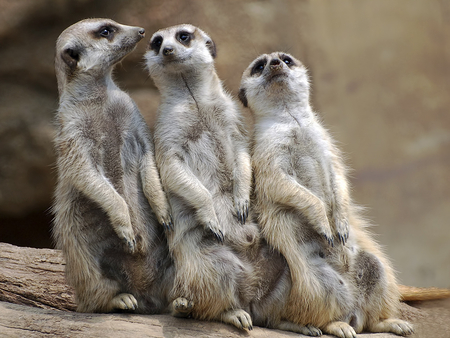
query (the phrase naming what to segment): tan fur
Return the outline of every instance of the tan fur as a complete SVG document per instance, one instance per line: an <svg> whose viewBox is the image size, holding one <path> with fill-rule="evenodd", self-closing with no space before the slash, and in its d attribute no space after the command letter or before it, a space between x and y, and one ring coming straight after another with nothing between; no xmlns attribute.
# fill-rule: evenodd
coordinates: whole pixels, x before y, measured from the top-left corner
<svg viewBox="0 0 450 338"><path fill-rule="evenodd" d="M62 249L66 262L66 276L68 283L74 287L78 305L77 310L83 312L107 312L115 310L135 310L141 312L158 312L166 306L164 298L171 270L162 227L158 222L170 222L169 206L162 188L154 161L153 148L148 128L131 98L117 87L111 77L113 67L135 48L144 35L143 28L121 25L109 19L89 19L78 22L66 29L57 40L55 65L60 97L60 104L56 119L58 130L56 142L58 180L53 210L55 214L53 233L57 247Z"/></svg>
<svg viewBox="0 0 450 338"><path fill-rule="evenodd" d="M373 332L393 332L399 334L410 334L413 328L407 323L395 318L399 302L399 293L391 265L366 229L367 224L360 215L359 209L351 200L342 156L309 104L309 81L305 67L298 60L287 54L278 52L258 57L244 72L239 95L243 104L250 107L255 117L255 126L252 158L255 181L255 207L262 233L269 244L284 256L289 266L292 286L288 300L282 311L281 319L301 325L315 325L325 332L342 337L354 337L356 333L365 330Z"/></svg>
<svg viewBox="0 0 450 338"><path fill-rule="evenodd" d="M224 91L214 68L215 46L210 37L200 29L190 25L180 25L160 30L152 36L148 51L145 56L149 72L161 94L161 103L155 128L155 155L163 186L168 195L174 217L174 231L168 234L169 248L176 264L176 274L171 296L174 316L191 314L194 318L223 321L241 328L252 329L251 318L242 306L248 303L255 279L251 262L252 255L256 252L259 235L258 227L247 219L251 185L251 168L249 151L243 129L241 114L230 96Z"/></svg>

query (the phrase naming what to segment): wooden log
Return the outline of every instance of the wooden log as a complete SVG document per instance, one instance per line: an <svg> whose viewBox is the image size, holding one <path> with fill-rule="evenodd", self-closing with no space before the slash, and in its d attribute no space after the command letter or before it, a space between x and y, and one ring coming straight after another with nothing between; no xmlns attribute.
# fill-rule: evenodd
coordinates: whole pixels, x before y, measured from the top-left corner
<svg viewBox="0 0 450 338"><path fill-rule="evenodd" d="M293 333L256 327L250 332L241 331L231 326L215 322L205 322L188 319L175 318L169 315L102 314L79 313L75 312L74 292L66 285L64 277L64 262L60 250L26 248L22 248L0 242L0 337L116 337L130 336L134 338L141 337L244 337L297 337L302 336ZM416 333L413 337L450 337L450 299L425 302L416 302L413 307L403 303L401 309L401 317L413 323ZM381 334L362 334L357 337L376 338L388 338L394 335L379 333ZM332 337L325 334L323 337Z"/></svg>
<svg viewBox="0 0 450 338"><path fill-rule="evenodd" d="M23 248L4 243L0 243L0 300L20 304L33 306L46 309L53 308L62 310L73 311L76 309L73 290L66 284L64 276L64 262L61 251L48 249Z"/></svg>

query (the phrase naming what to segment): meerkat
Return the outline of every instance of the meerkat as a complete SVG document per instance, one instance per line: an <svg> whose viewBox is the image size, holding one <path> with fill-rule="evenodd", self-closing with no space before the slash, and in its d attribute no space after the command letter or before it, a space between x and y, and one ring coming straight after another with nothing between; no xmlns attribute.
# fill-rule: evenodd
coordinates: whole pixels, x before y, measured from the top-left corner
<svg viewBox="0 0 450 338"><path fill-rule="evenodd" d="M165 240L163 227L171 227L170 208L161 184L154 159L153 146L148 128L137 107L128 94L119 89L112 79L112 71L115 65L134 49L145 33L144 28L122 25L108 19L87 19L74 24L61 33L56 44L55 66L60 100L56 118L57 132L55 147L57 154L57 184L53 206L54 218L53 234L57 248L62 249L66 262L66 280L74 287L78 312L107 312L121 310L151 313L158 312L167 306L164 296L170 283L171 262Z"/></svg>
<svg viewBox="0 0 450 338"><path fill-rule="evenodd" d="M392 267L378 245L369 234L358 207L351 201L345 168L340 151L311 108L309 101L309 80L306 69L302 63L289 54L277 52L261 55L252 62L243 74L239 94L242 103L253 112L255 120L252 154L255 189L254 207L263 236L271 246L284 256L289 267L292 284L288 299L280 317L297 324L312 324L327 333L346 338L353 337L364 330L372 332L390 332L406 336L414 331L409 323L395 318L399 303L399 293Z"/></svg>
<svg viewBox="0 0 450 338"><path fill-rule="evenodd" d="M146 65L150 75L162 96L154 131L155 155L163 186L170 202L175 229L168 234L168 245L176 266L175 282L171 294L174 316L188 313L196 319L217 320L232 324L239 328L252 329L252 320L242 304L248 304L254 279L251 258L258 244L259 232L257 225L248 220L251 185L251 169L250 156L241 114L231 96L224 90L215 70L214 63L216 48L212 39L200 29L188 23L160 30L151 37L148 50L145 55Z"/></svg>

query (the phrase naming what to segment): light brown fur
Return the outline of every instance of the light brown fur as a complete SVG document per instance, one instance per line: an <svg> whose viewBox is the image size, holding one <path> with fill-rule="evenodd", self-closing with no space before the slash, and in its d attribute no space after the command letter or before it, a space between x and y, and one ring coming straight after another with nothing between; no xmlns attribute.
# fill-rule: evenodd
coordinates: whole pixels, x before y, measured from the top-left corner
<svg viewBox="0 0 450 338"><path fill-rule="evenodd" d="M153 148L148 128L131 98L117 87L111 77L113 67L135 48L144 35L143 28L121 25L109 19L89 19L78 22L66 29L57 40L55 65L60 97L60 104L56 119L58 132L55 142L58 178L53 210L55 214L53 233L57 248L62 249L66 262L66 279L75 289L78 312L107 312L115 310L134 310L140 312L158 312L167 306L165 298L170 284L171 266L162 226L157 223L170 224L169 206L162 188L154 161Z"/></svg>
<svg viewBox="0 0 450 338"><path fill-rule="evenodd" d="M155 149L156 159L162 182L172 208L174 223L174 231L168 234L169 248L176 265L174 287L171 292L174 315L191 315L197 319L220 320L241 328L252 329L252 323L249 314L242 308L244 304L248 304L254 281L251 257L258 243L259 231L254 223L247 221L251 182L251 172L250 157L242 125L242 116L230 96L224 91L214 68L215 44L207 34L192 25L180 25L160 30L152 36L146 58L148 70L161 94L161 103L155 128Z"/></svg>
<svg viewBox="0 0 450 338"><path fill-rule="evenodd" d="M412 333L412 328L407 322L392 318L396 316L399 302L399 293L392 267L378 245L371 237L366 229L367 223L360 215L359 209L351 200L344 166L340 152L309 105L309 81L305 67L298 60L287 54L278 52L258 57L244 72L239 96L244 105L249 106L255 117L255 126L252 159L255 181L255 208L262 233L268 243L285 257L290 270L292 286L288 300L279 318L301 325L315 325L325 332L342 337L354 337L356 333L365 330L372 332L392 332L404 335Z"/></svg>

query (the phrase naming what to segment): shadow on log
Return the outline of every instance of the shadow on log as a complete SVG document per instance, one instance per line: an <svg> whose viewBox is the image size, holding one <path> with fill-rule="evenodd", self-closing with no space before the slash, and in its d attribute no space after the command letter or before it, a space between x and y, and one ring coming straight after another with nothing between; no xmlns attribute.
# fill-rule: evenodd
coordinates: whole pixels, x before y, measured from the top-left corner
<svg viewBox="0 0 450 338"><path fill-rule="evenodd" d="M120 337L129 336L134 338L141 337L212 337L299 337L303 335L255 327L251 332L241 331L225 324L175 318L169 315L100 314L76 313L73 290L64 282L64 261L59 250L26 248L0 243L0 337L7 337L82 337ZM416 332L412 337L450 337L450 299L432 301L414 302L409 305L402 303L401 316L413 323ZM357 337L378 338L395 337L390 334L362 334Z"/></svg>

